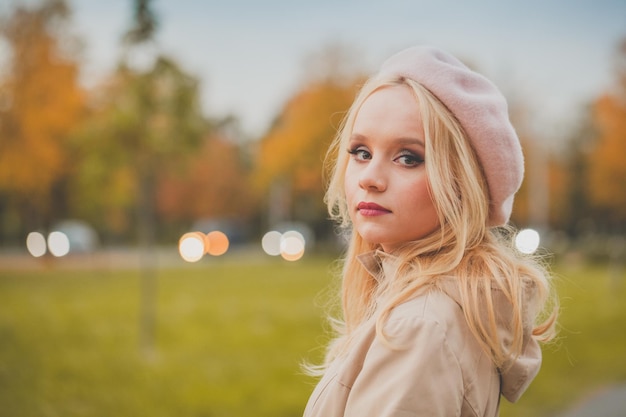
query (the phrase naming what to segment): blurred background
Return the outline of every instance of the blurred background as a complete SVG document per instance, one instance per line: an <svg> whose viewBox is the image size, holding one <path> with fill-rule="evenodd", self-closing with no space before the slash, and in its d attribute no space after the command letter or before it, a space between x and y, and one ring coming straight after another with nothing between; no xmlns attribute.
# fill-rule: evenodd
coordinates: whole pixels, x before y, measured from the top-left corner
<svg viewBox="0 0 626 417"><path fill-rule="evenodd" d="M323 201L323 157L360 83L390 54L413 44L433 44L448 50L496 83L509 100L511 118L521 138L526 156L526 179L515 201L512 224L531 233L519 250L546 252L553 263L563 309L561 338L548 348L545 368L518 408L504 406L503 415L553 416L583 410L585 402L626 382L625 336L626 188L626 3L622 0L576 1L443 2L413 1L311 1L77 0L0 0L0 416L95 415L300 416L314 381L300 374L299 362L320 360L328 288L334 288L334 259L341 254L342 241L328 220Z"/></svg>

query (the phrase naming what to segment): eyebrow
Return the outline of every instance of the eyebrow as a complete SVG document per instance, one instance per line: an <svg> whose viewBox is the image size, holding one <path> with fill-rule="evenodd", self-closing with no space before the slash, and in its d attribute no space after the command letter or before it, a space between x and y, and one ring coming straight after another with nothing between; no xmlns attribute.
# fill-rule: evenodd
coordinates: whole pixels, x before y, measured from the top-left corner
<svg viewBox="0 0 626 417"><path fill-rule="evenodd" d="M412 137L399 137L393 139L393 143L400 145L417 145L423 148L426 146L423 140L418 138ZM350 141L359 141L366 140L369 139L365 136L357 133L353 133L350 137Z"/></svg>
<svg viewBox="0 0 626 417"><path fill-rule="evenodd" d="M393 141L395 142L402 145L418 145L422 147L425 147L424 141L420 139L416 138L408 137L402 137L398 138Z"/></svg>

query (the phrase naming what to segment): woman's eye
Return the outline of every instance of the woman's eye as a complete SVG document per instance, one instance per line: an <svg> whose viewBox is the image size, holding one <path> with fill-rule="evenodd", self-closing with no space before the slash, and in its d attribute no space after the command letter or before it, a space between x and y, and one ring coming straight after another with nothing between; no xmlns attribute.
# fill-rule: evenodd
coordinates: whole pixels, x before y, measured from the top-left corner
<svg viewBox="0 0 626 417"><path fill-rule="evenodd" d="M408 167L412 167L417 166L424 162L423 158L412 153L404 153L397 157L395 161L403 165Z"/></svg>
<svg viewBox="0 0 626 417"><path fill-rule="evenodd" d="M359 161L363 161L371 159L371 154L365 149L361 147L357 148L349 149L348 152L350 154L354 157L354 159Z"/></svg>

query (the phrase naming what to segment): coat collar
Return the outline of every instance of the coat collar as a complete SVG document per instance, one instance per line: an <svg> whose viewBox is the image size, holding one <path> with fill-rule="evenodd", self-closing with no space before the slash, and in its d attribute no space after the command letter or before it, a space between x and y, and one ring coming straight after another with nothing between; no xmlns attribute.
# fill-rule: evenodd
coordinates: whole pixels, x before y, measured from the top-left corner
<svg viewBox="0 0 626 417"><path fill-rule="evenodd" d="M357 256L357 259L372 277L374 277L379 284L385 280L385 277L391 277L395 275L398 265L398 258L381 250L376 250L364 253Z"/></svg>

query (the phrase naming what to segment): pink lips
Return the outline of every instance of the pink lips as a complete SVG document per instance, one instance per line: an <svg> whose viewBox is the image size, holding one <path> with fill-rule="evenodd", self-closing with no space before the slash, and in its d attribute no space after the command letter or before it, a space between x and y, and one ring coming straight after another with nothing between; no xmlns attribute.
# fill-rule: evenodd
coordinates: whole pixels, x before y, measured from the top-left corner
<svg viewBox="0 0 626 417"><path fill-rule="evenodd" d="M367 202L360 202L357 207L358 212L362 215L367 217L378 216L386 214L391 213L391 211L375 203Z"/></svg>

